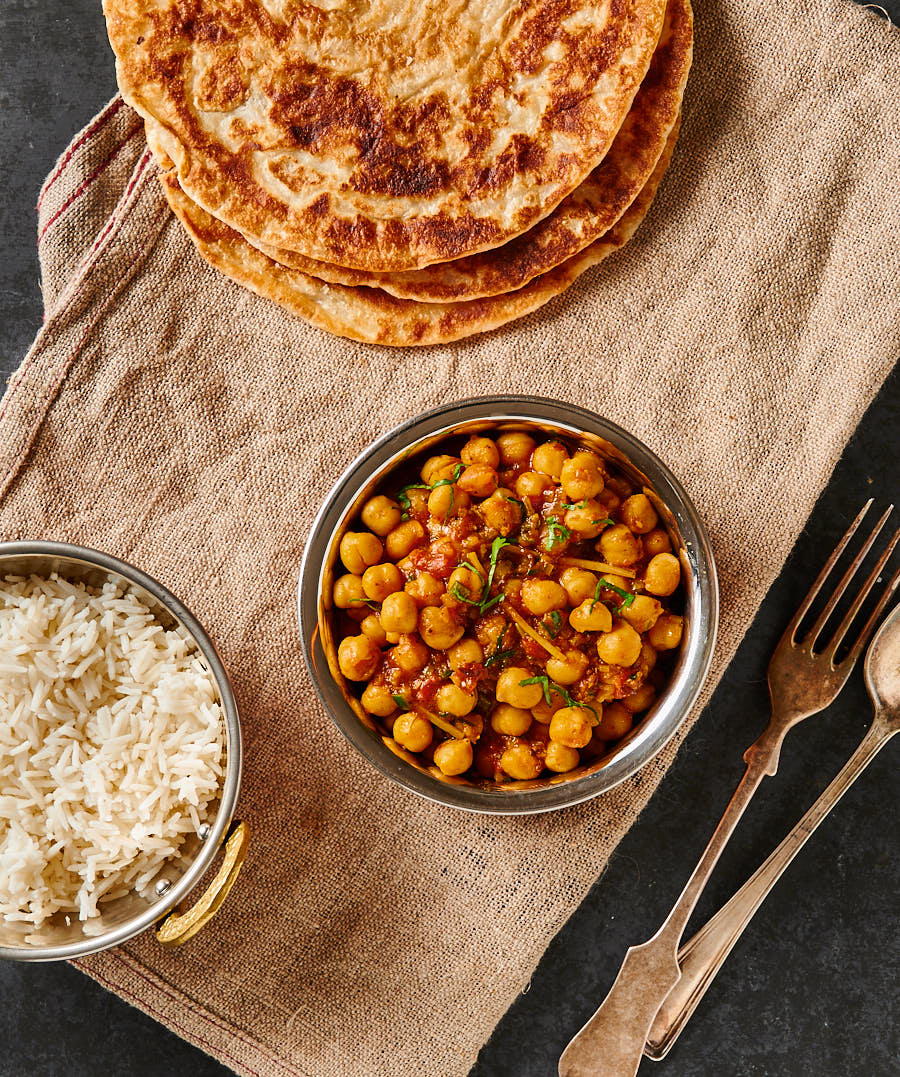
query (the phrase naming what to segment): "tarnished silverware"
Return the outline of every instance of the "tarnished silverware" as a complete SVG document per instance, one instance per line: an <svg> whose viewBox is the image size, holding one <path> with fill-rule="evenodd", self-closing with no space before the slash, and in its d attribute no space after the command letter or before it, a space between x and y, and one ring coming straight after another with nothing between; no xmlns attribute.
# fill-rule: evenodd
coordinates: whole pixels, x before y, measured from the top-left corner
<svg viewBox="0 0 900 1077"><path fill-rule="evenodd" d="M790 728L829 705L843 688L887 600L884 596L841 662L835 663L836 653L900 536L899 530L867 579L831 638L818 651L814 650L826 624L886 522L891 507L882 516L801 642L795 640L799 626L872 504L870 498L842 538L790 622L769 663L768 678L772 714L767 728L743 755L748 767L700 860L667 919L650 941L629 949L618 975L605 1001L565 1049L559 1061L559 1077L630 1077L636 1073L651 1026L663 1002L681 977L676 951L688 921L725 845L765 776L776 774L782 742Z"/></svg>
<svg viewBox="0 0 900 1077"><path fill-rule="evenodd" d="M864 661L865 682L874 708L874 720L867 733L849 760L793 830L749 880L727 903L678 953L682 977L665 1000L654 1021L644 1052L650 1059L661 1060L672 1047L731 950L773 886L818 826L888 741L900 731L900 609L898 605L876 632ZM900 583L899 570L889 585L889 591Z"/></svg>

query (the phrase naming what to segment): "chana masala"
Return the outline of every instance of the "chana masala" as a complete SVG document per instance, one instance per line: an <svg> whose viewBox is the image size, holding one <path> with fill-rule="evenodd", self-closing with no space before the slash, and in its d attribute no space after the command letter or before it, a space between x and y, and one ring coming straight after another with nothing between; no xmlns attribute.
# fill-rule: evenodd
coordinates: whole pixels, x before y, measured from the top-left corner
<svg viewBox="0 0 900 1077"><path fill-rule="evenodd" d="M445 775L500 782L566 773L607 753L653 704L667 680L667 660L680 645L683 627L680 605L681 566L652 503L596 453L563 440L536 441L530 434L516 431L449 441L404 483L370 498L339 544L343 569L332 586L339 669L357 687L361 706L402 747Z"/></svg>

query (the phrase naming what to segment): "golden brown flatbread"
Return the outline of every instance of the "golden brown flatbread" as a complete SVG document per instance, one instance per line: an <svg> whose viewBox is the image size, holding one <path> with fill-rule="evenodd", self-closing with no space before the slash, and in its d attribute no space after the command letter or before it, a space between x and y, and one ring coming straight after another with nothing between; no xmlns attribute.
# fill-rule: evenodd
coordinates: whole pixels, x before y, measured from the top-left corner
<svg viewBox="0 0 900 1077"><path fill-rule="evenodd" d="M321 329L364 342L394 346L432 345L448 342L493 329L535 310L563 291L587 269L606 258L631 238L649 209L670 160L679 130L676 122L663 153L642 191L610 232L560 266L508 295L448 304L419 303L394 297L377 288L336 286L272 261L233 229L202 209L184 193L173 170L160 174L165 196L203 258L236 282L277 303Z"/></svg>
<svg viewBox="0 0 900 1077"><path fill-rule="evenodd" d="M605 156L647 71L663 23L663 0L383 0L103 0L122 96L158 126L161 146L175 163L182 188L203 208L255 240L325 262L368 271L404 271L498 247L546 216Z"/></svg>
<svg viewBox="0 0 900 1077"><path fill-rule="evenodd" d="M693 22L690 0L668 0L662 33L647 74L620 129L602 163L542 221L503 246L457 260L403 273L366 273L324 263L247 238L272 259L331 283L378 287L395 296L423 302L454 302L501 294L517 289L578 253L612 227L645 184L665 146L667 138L678 117L692 58Z"/></svg>

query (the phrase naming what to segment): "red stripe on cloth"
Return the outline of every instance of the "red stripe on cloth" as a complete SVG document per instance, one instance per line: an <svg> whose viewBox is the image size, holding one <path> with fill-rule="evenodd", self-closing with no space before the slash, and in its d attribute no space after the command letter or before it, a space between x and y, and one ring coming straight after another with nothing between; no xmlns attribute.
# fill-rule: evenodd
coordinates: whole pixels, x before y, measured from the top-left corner
<svg viewBox="0 0 900 1077"><path fill-rule="evenodd" d="M77 150L124 107L125 103L121 97L117 96L96 118L69 147L51 174L45 182L38 198L37 207L39 209L46 194L59 177L67 164Z"/></svg>
<svg viewBox="0 0 900 1077"><path fill-rule="evenodd" d="M119 152L141 131L141 127L137 127L115 146L109 154L79 186L76 190L48 220L38 234L38 244L43 239L47 231L53 224L88 188L110 165Z"/></svg>

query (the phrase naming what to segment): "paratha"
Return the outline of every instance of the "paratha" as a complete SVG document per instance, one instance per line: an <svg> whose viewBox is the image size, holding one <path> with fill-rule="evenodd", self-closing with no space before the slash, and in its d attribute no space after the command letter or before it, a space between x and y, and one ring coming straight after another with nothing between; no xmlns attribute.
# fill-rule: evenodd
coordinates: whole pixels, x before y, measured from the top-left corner
<svg viewBox="0 0 900 1077"><path fill-rule="evenodd" d="M498 247L546 216L604 157L647 71L663 23L664 0L351 0L103 0L122 95L143 115L159 124L161 145L175 163L185 193L210 213L258 241L326 262L368 271L404 271Z"/></svg>
<svg viewBox="0 0 900 1077"><path fill-rule="evenodd" d="M558 267L509 295L449 304L430 304L395 298L380 289L332 285L272 261L237 232L194 203L180 188L175 171L162 172L160 178L166 198L203 259L242 286L275 302L319 328L335 334L370 343L394 346L431 345L445 343L496 328L535 310L569 287L583 272L623 246L632 237L648 210L671 158L679 129L676 123L660 159L642 191L610 232Z"/></svg>
<svg viewBox="0 0 900 1077"><path fill-rule="evenodd" d="M378 287L395 296L425 302L454 302L506 293L519 288L573 256L611 228L641 190L659 158L679 114L692 57L693 21L690 0L668 0L662 32L647 74L620 129L602 163L544 219L503 246L482 253L404 273L368 273L335 266L248 239L272 259L331 283ZM147 130L152 143L159 141Z"/></svg>

